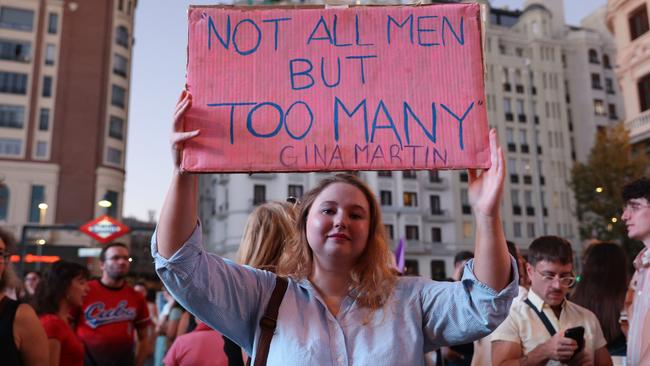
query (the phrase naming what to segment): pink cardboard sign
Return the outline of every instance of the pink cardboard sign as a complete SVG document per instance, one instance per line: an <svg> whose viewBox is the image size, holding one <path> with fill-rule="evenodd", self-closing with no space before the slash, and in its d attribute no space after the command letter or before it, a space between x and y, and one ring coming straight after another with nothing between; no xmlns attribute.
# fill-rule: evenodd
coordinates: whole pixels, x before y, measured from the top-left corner
<svg viewBox="0 0 650 366"><path fill-rule="evenodd" d="M184 145L182 169L196 172L234 172L437 169L444 168L484 168L489 166L488 126L485 106L480 11L477 3L427 6L356 7L344 9L248 8L192 6L189 10L187 87L194 97L185 121L184 130L201 129L201 135Z"/></svg>

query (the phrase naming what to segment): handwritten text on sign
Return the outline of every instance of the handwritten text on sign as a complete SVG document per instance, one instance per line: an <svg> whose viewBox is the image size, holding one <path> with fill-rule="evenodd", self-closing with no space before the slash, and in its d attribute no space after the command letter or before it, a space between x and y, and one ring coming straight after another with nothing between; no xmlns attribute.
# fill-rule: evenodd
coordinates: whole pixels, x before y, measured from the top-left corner
<svg viewBox="0 0 650 366"><path fill-rule="evenodd" d="M347 9L258 9L203 7L190 7L187 85L193 96L193 106L184 125L185 130L201 129L200 136L185 145L182 166L187 171L294 171L486 167L489 163L483 77L479 6L474 4L410 7L358 7Z"/></svg>

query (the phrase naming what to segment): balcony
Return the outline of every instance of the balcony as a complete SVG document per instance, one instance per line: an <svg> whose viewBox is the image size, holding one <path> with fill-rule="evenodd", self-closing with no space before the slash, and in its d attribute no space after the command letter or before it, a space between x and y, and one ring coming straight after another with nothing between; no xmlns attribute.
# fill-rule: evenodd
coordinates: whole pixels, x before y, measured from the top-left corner
<svg viewBox="0 0 650 366"><path fill-rule="evenodd" d="M510 92L512 89L511 84L509 83L503 83L503 91L506 92Z"/></svg>
<svg viewBox="0 0 650 366"><path fill-rule="evenodd" d="M429 209L431 208L423 210L422 217L425 222L430 222L434 223L447 222L453 221L451 215L448 210L436 209Z"/></svg>
<svg viewBox="0 0 650 366"><path fill-rule="evenodd" d="M465 215L471 215L471 206L468 204L464 204L461 206L462 210L462 214Z"/></svg>
<svg viewBox="0 0 650 366"><path fill-rule="evenodd" d="M507 146L508 152L516 152L516 144L514 143L508 143Z"/></svg>
<svg viewBox="0 0 650 366"><path fill-rule="evenodd" d="M517 93L523 94L524 92L524 86L521 84L516 84L515 88Z"/></svg>
<svg viewBox="0 0 650 366"><path fill-rule="evenodd" d="M537 125L539 125L539 120L540 122L539 116L535 115L534 118L534 123Z"/></svg>
<svg viewBox="0 0 650 366"><path fill-rule="evenodd" d="M532 184L532 176L528 175L524 175L523 178L523 182L528 185Z"/></svg>
<svg viewBox="0 0 650 366"><path fill-rule="evenodd" d="M537 154L541 154L540 155L543 153L543 149L542 146L537 146Z"/></svg>
<svg viewBox="0 0 650 366"><path fill-rule="evenodd" d="M536 87L533 86L531 89L532 95L537 95L537 91Z"/></svg>
<svg viewBox="0 0 650 366"><path fill-rule="evenodd" d="M519 183L519 176L516 174L510 174L510 183Z"/></svg>
<svg viewBox="0 0 650 366"><path fill-rule="evenodd" d="M444 190L449 188L449 184L448 179L443 178L439 177L434 177L428 176L423 174L420 182L423 188L427 189L440 190Z"/></svg>
<svg viewBox="0 0 650 366"><path fill-rule="evenodd" d="M513 205L512 208L513 215L521 215L522 211L522 210L521 206L517 205Z"/></svg>
<svg viewBox="0 0 650 366"><path fill-rule="evenodd" d="M525 114L518 114L518 121L521 123L525 123L527 120L527 118Z"/></svg>
<svg viewBox="0 0 650 366"><path fill-rule="evenodd" d="M521 144L520 147L521 152L524 153L529 153L529 145L527 144Z"/></svg>
<svg viewBox="0 0 650 366"><path fill-rule="evenodd" d="M526 215L529 216L534 216L535 214L535 208L532 206L527 206L526 209Z"/></svg>
<svg viewBox="0 0 650 366"><path fill-rule="evenodd" d="M508 121L513 121L514 119L514 114L511 112L506 112L505 115L505 120Z"/></svg>
<svg viewBox="0 0 650 366"><path fill-rule="evenodd" d="M544 186L545 184L545 178L544 176L540 176L539 179L540 181L540 185Z"/></svg>
<svg viewBox="0 0 650 366"><path fill-rule="evenodd" d="M277 178L277 173L255 173L249 175L249 178L253 179L262 180L271 180Z"/></svg>
<svg viewBox="0 0 650 366"><path fill-rule="evenodd" d="M650 109L645 111L634 118L629 120L624 123L626 127L630 133L630 143L636 143L648 138L650 138Z"/></svg>

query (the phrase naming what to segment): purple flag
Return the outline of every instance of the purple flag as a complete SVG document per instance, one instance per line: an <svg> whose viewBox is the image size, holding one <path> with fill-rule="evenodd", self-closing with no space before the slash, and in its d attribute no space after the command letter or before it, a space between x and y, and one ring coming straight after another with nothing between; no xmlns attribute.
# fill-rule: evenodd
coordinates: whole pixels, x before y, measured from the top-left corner
<svg viewBox="0 0 650 366"><path fill-rule="evenodd" d="M401 273L403 273L405 265L405 243L403 238L401 238L394 252L396 265L397 270Z"/></svg>

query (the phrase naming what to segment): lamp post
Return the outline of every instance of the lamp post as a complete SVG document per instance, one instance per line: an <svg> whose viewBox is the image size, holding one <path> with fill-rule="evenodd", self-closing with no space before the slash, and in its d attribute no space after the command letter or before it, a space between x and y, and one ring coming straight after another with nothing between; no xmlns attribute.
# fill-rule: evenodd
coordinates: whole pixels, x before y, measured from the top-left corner
<svg viewBox="0 0 650 366"><path fill-rule="evenodd" d="M112 202L104 198L104 199L101 200L97 202L97 205L103 208L104 212L102 213L107 214L108 212L108 207L109 209L112 205Z"/></svg>

